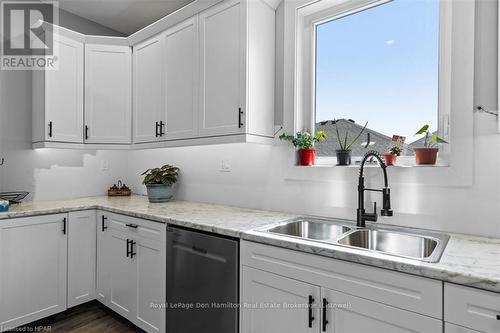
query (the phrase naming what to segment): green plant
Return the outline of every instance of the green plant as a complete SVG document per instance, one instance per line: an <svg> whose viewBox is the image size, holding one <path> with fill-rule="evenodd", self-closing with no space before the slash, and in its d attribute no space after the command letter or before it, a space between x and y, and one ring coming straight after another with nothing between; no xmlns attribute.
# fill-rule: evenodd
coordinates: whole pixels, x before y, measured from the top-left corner
<svg viewBox="0 0 500 333"><path fill-rule="evenodd" d="M353 140L349 143L348 142L348 132L346 129L345 135L341 135L339 131L338 124L338 122L335 122L336 134L340 150L349 150L352 146L355 142L356 143L359 138L365 130L367 126L368 122L366 122L364 126Z"/></svg>
<svg viewBox="0 0 500 333"><path fill-rule="evenodd" d="M401 148L397 146L394 146L389 149L389 153L393 155L400 156L401 152L402 152Z"/></svg>
<svg viewBox="0 0 500 333"><path fill-rule="evenodd" d="M448 142L441 138L437 135L436 134L432 134L429 130L429 126L430 125L426 124L414 135L420 135L425 134L424 144L424 148L433 148L437 147L438 144L443 143L447 144Z"/></svg>
<svg viewBox="0 0 500 333"><path fill-rule="evenodd" d="M161 167L149 169L142 173L144 177L143 184L163 184L169 186L177 182L178 173L179 169L176 167L166 164Z"/></svg>
<svg viewBox="0 0 500 333"><path fill-rule="evenodd" d="M286 134L284 133L280 135L279 139L291 142L294 146L300 149L313 149L315 142L321 142L326 140L327 136L326 132L322 131L317 131L313 137L309 132L297 132L295 136Z"/></svg>

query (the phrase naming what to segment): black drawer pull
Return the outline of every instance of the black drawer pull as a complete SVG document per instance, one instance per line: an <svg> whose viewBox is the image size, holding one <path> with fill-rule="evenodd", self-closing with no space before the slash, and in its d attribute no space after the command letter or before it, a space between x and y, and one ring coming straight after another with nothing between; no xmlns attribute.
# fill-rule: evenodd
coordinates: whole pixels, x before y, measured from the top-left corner
<svg viewBox="0 0 500 333"><path fill-rule="evenodd" d="M326 327L329 322L328 323L327 316L327 307L329 303L327 302L326 298L323 298L323 310L322 327L322 331L325 332L326 332Z"/></svg>
<svg viewBox="0 0 500 333"><path fill-rule="evenodd" d="M131 241L128 238L126 241L126 257L130 257L129 256L131 252L129 248L130 244Z"/></svg>
<svg viewBox="0 0 500 333"><path fill-rule="evenodd" d="M164 129L165 129L166 124L162 121L160 121L160 136L161 138L164 134L165 135Z"/></svg>
<svg viewBox="0 0 500 333"><path fill-rule="evenodd" d="M103 214L102 216L102 232L103 232L108 228L105 224L105 220L107 220L107 216L106 218Z"/></svg>
<svg viewBox="0 0 500 333"><path fill-rule="evenodd" d="M155 125L155 134L156 132L155 136L158 137L160 136L159 132L158 128L159 130L159 122L156 122Z"/></svg>
<svg viewBox="0 0 500 333"><path fill-rule="evenodd" d="M136 252L134 252L134 245L136 245L136 242L132 240L130 240L130 258L133 258L136 254Z"/></svg>
<svg viewBox="0 0 500 333"><path fill-rule="evenodd" d="M138 225L134 224L126 224L126 226L132 228L137 229L138 227Z"/></svg>
<svg viewBox="0 0 500 333"><path fill-rule="evenodd" d="M63 219L63 228L62 230L63 234L66 234L66 227L67 219L65 216Z"/></svg>
<svg viewBox="0 0 500 333"><path fill-rule="evenodd" d="M53 136L53 123L51 120L49 123L49 131L48 136L51 137Z"/></svg>
<svg viewBox="0 0 500 333"><path fill-rule="evenodd" d="M88 135L89 131L89 128L86 124L85 127L85 140L88 140L89 138L89 133Z"/></svg>
<svg viewBox="0 0 500 333"><path fill-rule="evenodd" d="M242 118L243 112L241 108L239 108L238 111L238 128L241 128L243 125Z"/></svg>
<svg viewBox="0 0 500 333"><path fill-rule="evenodd" d="M499 320L500 320L500 314L498 314L497 316L496 314L496 319Z"/></svg>
<svg viewBox="0 0 500 333"><path fill-rule="evenodd" d="M315 300L314 300L313 296L309 295L308 304L308 327L311 328L312 328L312 325L315 318L313 316L313 309L312 307Z"/></svg>

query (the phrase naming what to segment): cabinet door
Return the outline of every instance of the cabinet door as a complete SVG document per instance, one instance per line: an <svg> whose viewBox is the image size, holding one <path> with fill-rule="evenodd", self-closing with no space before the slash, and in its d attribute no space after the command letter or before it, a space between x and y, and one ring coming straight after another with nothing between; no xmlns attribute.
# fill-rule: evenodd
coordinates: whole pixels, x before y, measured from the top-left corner
<svg viewBox="0 0 500 333"><path fill-rule="evenodd" d="M160 132L159 127L165 108L164 69L165 56L164 55L163 39L160 35L134 46L133 62L134 72L134 94L133 127L134 143L154 142L158 140Z"/></svg>
<svg viewBox="0 0 500 333"><path fill-rule="evenodd" d="M73 212L69 213L68 232L68 307L72 307L95 299L96 245L96 213L94 209L89 211Z"/></svg>
<svg viewBox="0 0 500 333"><path fill-rule="evenodd" d="M166 312L163 306L166 301L166 276L165 269L166 265L165 250L165 242L159 242L144 238L134 238L135 244L133 250L138 254L134 259L137 263L137 308L136 317L134 321L137 325L148 332L165 332L165 326Z"/></svg>
<svg viewBox="0 0 500 333"><path fill-rule="evenodd" d="M57 43L59 48L58 69L45 71L45 139L49 141L79 143L83 143L83 44L58 34L54 36L54 43Z"/></svg>
<svg viewBox="0 0 500 333"><path fill-rule="evenodd" d="M405 332L438 333L442 332L442 321L429 317L410 312L365 299L338 292L324 288L321 291L322 302L321 329L322 332L349 333L400 333ZM323 317L326 313L327 323L323 328ZM323 309L323 301L328 302Z"/></svg>
<svg viewBox="0 0 500 333"><path fill-rule="evenodd" d="M85 105L86 143L110 144L116 143L131 144L131 50L129 46L108 45L86 44L85 49Z"/></svg>
<svg viewBox="0 0 500 333"><path fill-rule="evenodd" d="M198 27L198 18L194 17L166 31L164 35L165 45L165 58L166 70L165 74L166 88L166 113L164 117L165 126L163 139L168 139L191 138L197 135L198 90L199 64Z"/></svg>
<svg viewBox="0 0 500 333"><path fill-rule="evenodd" d="M320 297L320 288L316 286L245 266L242 268L242 302L241 325L243 333L291 333L318 332L320 315L317 307ZM311 318L309 314L309 297L313 297Z"/></svg>
<svg viewBox="0 0 500 333"><path fill-rule="evenodd" d="M109 229L109 234L107 238L107 249L109 253L106 257L107 261L105 263L109 268L109 301L108 306L113 310L123 316L131 320L136 312L137 284L136 256L130 254L131 248L135 248L134 244L129 244L130 239L128 234L113 229Z"/></svg>
<svg viewBox="0 0 500 333"><path fill-rule="evenodd" d="M97 241L97 245L96 249L97 253L96 257L97 261L96 282L96 299L102 303L109 306L110 288L110 271L109 262L111 261L110 257L110 247L108 225L108 218L107 213L98 210L97 215L97 224L96 229Z"/></svg>
<svg viewBox="0 0 500 333"><path fill-rule="evenodd" d="M67 241L65 230L66 213L25 218L20 218L5 220L0 223L0 327L4 329L25 324L66 310Z"/></svg>
<svg viewBox="0 0 500 333"><path fill-rule="evenodd" d="M245 83L245 51L246 47L245 8L239 1L229 0L200 14L200 45L201 55L200 68L201 72L200 107L199 132L200 136L206 136L241 133L245 131Z"/></svg>

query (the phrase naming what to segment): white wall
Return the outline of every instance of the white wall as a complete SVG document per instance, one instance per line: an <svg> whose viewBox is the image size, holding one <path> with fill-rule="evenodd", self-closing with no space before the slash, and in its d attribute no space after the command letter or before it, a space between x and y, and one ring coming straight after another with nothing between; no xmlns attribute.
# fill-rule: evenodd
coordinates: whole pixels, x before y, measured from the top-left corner
<svg viewBox="0 0 500 333"><path fill-rule="evenodd" d="M279 144L273 147L256 145L234 144L232 145L207 146L130 152L128 158L128 179L137 193L146 193L139 174L147 168L169 162L180 167L183 173L178 188L178 198L182 199L218 203L315 215L354 218L357 203L356 182L356 172L350 172L350 180L335 182L325 179L320 181L292 180L286 178L290 148ZM382 221L388 223L449 231L500 237L500 224L498 220L500 213L500 169L499 165L500 137L497 133L495 116L477 114L474 119L474 156L463 156L474 160L474 177L472 186L429 186L400 184L392 185L394 217ZM475 104L493 110L497 110L497 0L477 0L476 25ZM231 172L219 172L221 160L226 159L231 167ZM376 174L377 170L369 170L368 182Z"/></svg>

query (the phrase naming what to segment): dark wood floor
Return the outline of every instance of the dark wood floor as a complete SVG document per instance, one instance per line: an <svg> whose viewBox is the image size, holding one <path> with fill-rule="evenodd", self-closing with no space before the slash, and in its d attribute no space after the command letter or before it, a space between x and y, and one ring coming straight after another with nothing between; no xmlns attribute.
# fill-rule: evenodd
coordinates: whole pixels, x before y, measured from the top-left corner
<svg viewBox="0 0 500 333"><path fill-rule="evenodd" d="M96 301L93 301L74 308L70 309L65 312L28 325L33 330L18 330L16 331L27 332L31 331L36 332L76 333L125 333L144 332L119 315L108 309Z"/></svg>

